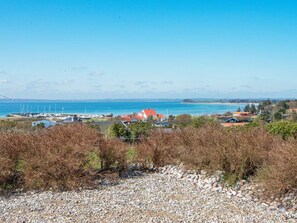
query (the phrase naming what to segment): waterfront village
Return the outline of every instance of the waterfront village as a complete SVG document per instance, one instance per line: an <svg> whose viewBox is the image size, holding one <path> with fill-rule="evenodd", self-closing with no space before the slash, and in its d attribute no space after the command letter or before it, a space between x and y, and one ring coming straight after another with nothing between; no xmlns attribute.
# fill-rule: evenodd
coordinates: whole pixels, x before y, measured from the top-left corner
<svg viewBox="0 0 297 223"><path fill-rule="evenodd" d="M172 115L166 116L163 114L159 114L156 110L151 108L148 108L136 113L126 114L115 116L111 113L99 115L75 114L44 113L13 113L8 115L8 117L21 118L25 118L32 119L32 126L44 125L46 128L53 126L57 124L66 124L79 122L106 123L117 122L121 123L126 127L137 122L143 121L144 122L149 121L153 121L153 125L156 127L172 127L172 122L176 117ZM225 127L238 126L242 126L250 122L258 116L249 112L237 111L232 113L228 112L224 114L219 114L207 115L207 117L219 120L221 124Z"/></svg>
<svg viewBox="0 0 297 223"><path fill-rule="evenodd" d="M191 118L191 116L187 114L176 115L178 116L159 114L154 108L148 108L138 112L115 116L111 113L99 115L78 114L54 113L13 113L6 116L13 118L23 118L32 120L32 126L44 125L47 128L59 124L66 124L80 122L86 122L101 125L105 125L107 126L113 123L120 123L126 127L135 123L151 121L155 127L159 127L174 128L176 123L178 123L178 119L184 119ZM254 107L247 105L243 111L239 108L236 112L227 112L223 114L218 114L204 115L204 117L219 121L223 127L243 126L255 120L258 116L263 116L264 112L267 112L267 106L262 110L250 109ZM275 115L281 111L281 120L288 119L296 113L297 109L288 107L286 110L280 110L276 113L273 113L273 108L268 114L267 122L272 122Z"/></svg>

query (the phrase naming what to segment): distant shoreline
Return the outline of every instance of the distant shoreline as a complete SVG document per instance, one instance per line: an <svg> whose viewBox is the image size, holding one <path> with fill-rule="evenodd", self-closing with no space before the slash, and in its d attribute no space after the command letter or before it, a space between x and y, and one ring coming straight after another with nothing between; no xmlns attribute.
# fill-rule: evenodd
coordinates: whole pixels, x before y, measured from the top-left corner
<svg viewBox="0 0 297 223"><path fill-rule="evenodd" d="M242 105L249 104L248 102L180 102L183 104L216 104L221 105L219 104L234 105L238 104ZM259 103L255 103L253 104L257 104Z"/></svg>

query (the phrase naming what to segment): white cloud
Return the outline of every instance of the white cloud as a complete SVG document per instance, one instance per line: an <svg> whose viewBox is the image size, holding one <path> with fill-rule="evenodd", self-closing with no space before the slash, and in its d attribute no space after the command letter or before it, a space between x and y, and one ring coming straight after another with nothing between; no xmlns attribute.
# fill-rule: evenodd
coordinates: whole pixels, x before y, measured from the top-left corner
<svg viewBox="0 0 297 223"><path fill-rule="evenodd" d="M6 80L0 80L0 84L5 84L9 82Z"/></svg>

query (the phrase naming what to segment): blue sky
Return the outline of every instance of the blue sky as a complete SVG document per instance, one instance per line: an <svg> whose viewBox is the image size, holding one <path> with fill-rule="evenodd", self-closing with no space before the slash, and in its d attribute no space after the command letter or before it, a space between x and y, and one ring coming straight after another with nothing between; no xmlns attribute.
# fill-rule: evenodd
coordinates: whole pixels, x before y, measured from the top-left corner
<svg viewBox="0 0 297 223"><path fill-rule="evenodd" d="M241 97L245 98L266 97L297 97L297 1L293 0L216 0L93 0L62 0L18 0L0 0L0 94L13 98L79 99L110 98L208 98Z"/></svg>

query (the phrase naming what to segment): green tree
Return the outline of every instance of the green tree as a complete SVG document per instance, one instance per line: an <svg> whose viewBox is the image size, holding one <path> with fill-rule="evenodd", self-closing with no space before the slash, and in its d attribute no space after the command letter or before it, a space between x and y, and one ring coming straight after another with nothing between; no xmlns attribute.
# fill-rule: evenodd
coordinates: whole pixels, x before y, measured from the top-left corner
<svg viewBox="0 0 297 223"><path fill-rule="evenodd" d="M130 125L128 128L128 129L130 133L130 141L135 142L135 141L139 141L141 137L147 137L149 133L152 128L152 122L143 122L141 121Z"/></svg>
<svg viewBox="0 0 297 223"><path fill-rule="evenodd" d="M260 119L266 122L271 122L271 112L267 110L261 110L260 117Z"/></svg>
<svg viewBox="0 0 297 223"><path fill-rule="evenodd" d="M250 112L251 107L248 103L244 108L244 112Z"/></svg>
<svg viewBox="0 0 297 223"><path fill-rule="evenodd" d="M233 115L230 111L226 111L228 112L224 113L224 116L232 116Z"/></svg>
<svg viewBox="0 0 297 223"><path fill-rule="evenodd" d="M268 99L264 101L258 105L258 110L259 112L266 109L267 106L272 105L272 104L271 100Z"/></svg>
<svg viewBox="0 0 297 223"><path fill-rule="evenodd" d="M251 104L250 109L250 113L255 114L257 112L257 108L256 108L255 104Z"/></svg>
<svg viewBox="0 0 297 223"><path fill-rule="evenodd" d="M175 121L174 123L177 125L182 126L180 127L185 127L191 124L192 120L192 116L188 114L183 114L176 116Z"/></svg>
<svg viewBox="0 0 297 223"><path fill-rule="evenodd" d="M275 134L281 135L283 139L287 139L290 137L292 137L297 138L297 124L296 122L292 122L287 121L283 122L275 122L267 126L269 132Z"/></svg>
<svg viewBox="0 0 297 223"><path fill-rule="evenodd" d="M278 102L276 106L280 109L282 108L285 109L285 110L290 108L289 103L289 101L287 100L283 101Z"/></svg>
<svg viewBox="0 0 297 223"><path fill-rule="evenodd" d="M114 138L123 138L127 139L128 138L129 140L130 136L130 133L125 126L121 123L113 123L108 129L107 133L109 137Z"/></svg>
<svg viewBox="0 0 297 223"><path fill-rule="evenodd" d="M282 108L280 109L274 114L274 118L277 120L282 120L283 119L283 115L286 113L286 109Z"/></svg>

